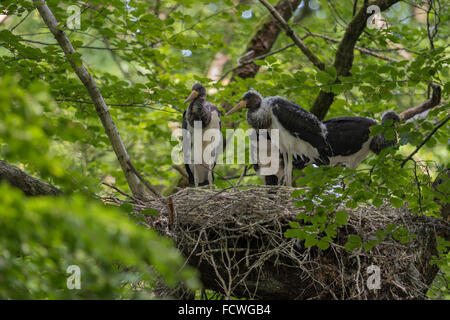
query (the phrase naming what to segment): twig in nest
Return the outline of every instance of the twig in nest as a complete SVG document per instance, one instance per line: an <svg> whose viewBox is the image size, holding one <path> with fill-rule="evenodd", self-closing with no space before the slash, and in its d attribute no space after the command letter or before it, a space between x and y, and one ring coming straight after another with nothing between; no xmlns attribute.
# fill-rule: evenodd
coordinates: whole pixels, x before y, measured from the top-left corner
<svg viewBox="0 0 450 320"><path fill-rule="evenodd" d="M174 207L172 197L168 197L167 199L168 213L169 220L169 224L173 224L174 220L174 215L175 217L174 211Z"/></svg>
<svg viewBox="0 0 450 320"><path fill-rule="evenodd" d="M140 200L133 196L129 194L128 194L117 187L116 187L105 182L102 182L102 184L112 189L129 198L134 201L141 203L143 203Z"/></svg>
<svg viewBox="0 0 450 320"><path fill-rule="evenodd" d="M246 175L247 171L249 167L248 165L244 165L244 167L242 173L239 178L238 182L237 182L236 186L239 186L241 183L243 179Z"/></svg>

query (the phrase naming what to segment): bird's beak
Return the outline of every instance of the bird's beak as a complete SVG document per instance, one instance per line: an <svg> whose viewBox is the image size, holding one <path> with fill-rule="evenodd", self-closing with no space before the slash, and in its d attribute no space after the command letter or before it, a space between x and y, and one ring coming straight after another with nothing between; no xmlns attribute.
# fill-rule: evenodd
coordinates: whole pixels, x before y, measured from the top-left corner
<svg viewBox="0 0 450 320"><path fill-rule="evenodd" d="M246 107L247 102L245 100L241 100L238 104L226 113L225 116L228 116Z"/></svg>
<svg viewBox="0 0 450 320"><path fill-rule="evenodd" d="M185 99L184 103L187 103L195 99L199 94L199 92L195 90L193 90L186 100Z"/></svg>

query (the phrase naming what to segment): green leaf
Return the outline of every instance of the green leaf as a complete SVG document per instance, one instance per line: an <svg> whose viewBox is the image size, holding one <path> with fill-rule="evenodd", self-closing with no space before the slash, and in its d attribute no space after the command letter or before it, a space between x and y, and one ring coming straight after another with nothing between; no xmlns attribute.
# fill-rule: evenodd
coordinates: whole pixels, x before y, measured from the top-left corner
<svg viewBox="0 0 450 320"><path fill-rule="evenodd" d="M344 210L340 210L336 212L335 216L335 220L338 225L347 225L348 213Z"/></svg>
<svg viewBox="0 0 450 320"><path fill-rule="evenodd" d="M284 232L284 236L287 238L297 238L301 240L304 239L305 235L305 232L298 229L288 229Z"/></svg>
<svg viewBox="0 0 450 320"><path fill-rule="evenodd" d="M317 244L318 244L318 240L315 234L307 234L305 237L305 247L308 248L309 248Z"/></svg>
<svg viewBox="0 0 450 320"><path fill-rule="evenodd" d="M391 204L396 208L401 208L403 206L404 200L394 196L393 195L390 199Z"/></svg>
<svg viewBox="0 0 450 320"><path fill-rule="evenodd" d="M120 208L124 211L128 213L131 213L132 212L134 208L133 207L130 203L122 203L124 204L120 205Z"/></svg>
<svg viewBox="0 0 450 320"><path fill-rule="evenodd" d="M362 242L361 238L357 235L349 235L347 241L345 245L345 248L350 251L355 250L353 249L361 248L362 244Z"/></svg>
<svg viewBox="0 0 450 320"><path fill-rule="evenodd" d="M331 75L326 72L322 71L318 71L316 75L316 80L320 83L325 84L330 83L335 80L334 79Z"/></svg>
<svg viewBox="0 0 450 320"><path fill-rule="evenodd" d="M317 243L317 245L321 250L325 250L329 248L330 246L330 242L323 238Z"/></svg>
<svg viewBox="0 0 450 320"><path fill-rule="evenodd" d="M153 216L159 216L159 212L155 209L147 208L149 209L145 209L139 212L141 213L141 214Z"/></svg>

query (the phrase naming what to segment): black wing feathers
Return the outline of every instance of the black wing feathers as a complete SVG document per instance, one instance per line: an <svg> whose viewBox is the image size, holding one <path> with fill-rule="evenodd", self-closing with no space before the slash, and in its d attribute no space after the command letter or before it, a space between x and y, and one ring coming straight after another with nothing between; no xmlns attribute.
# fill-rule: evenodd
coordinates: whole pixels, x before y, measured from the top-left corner
<svg viewBox="0 0 450 320"><path fill-rule="evenodd" d="M329 146L322 132L321 122L315 116L296 104L282 98L274 98L272 111L282 126L288 130L293 135L301 139L310 143L314 147L318 149L320 153L326 155L331 153Z"/></svg>
<svg viewBox="0 0 450 320"><path fill-rule="evenodd" d="M327 139L332 149L334 156L340 155L341 156L347 156L355 153L361 150L362 146L370 137L370 127L377 124L375 120L363 117L350 117L341 117L323 121L328 131Z"/></svg>

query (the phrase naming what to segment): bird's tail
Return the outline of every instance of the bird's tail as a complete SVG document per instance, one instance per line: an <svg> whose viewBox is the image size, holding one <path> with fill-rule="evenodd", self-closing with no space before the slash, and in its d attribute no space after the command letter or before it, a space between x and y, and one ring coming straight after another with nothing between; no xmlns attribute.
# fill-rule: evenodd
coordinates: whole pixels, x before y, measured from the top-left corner
<svg viewBox="0 0 450 320"><path fill-rule="evenodd" d="M302 155L302 156L295 154L293 156L293 167L297 170L301 170L305 168L306 166L310 164L310 159L307 157Z"/></svg>
<svg viewBox="0 0 450 320"><path fill-rule="evenodd" d="M394 139L386 139L384 133L381 133L373 138L370 145L370 150L376 154L378 154L384 149L391 146L395 145L397 142L397 135L398 134L394 133ZM400 118L396 112L392 111L388 111L383 114L382 119L382 124L386 124L387 120L392 120L392 126L395 126L395 123L399 122Z"/></svg>

